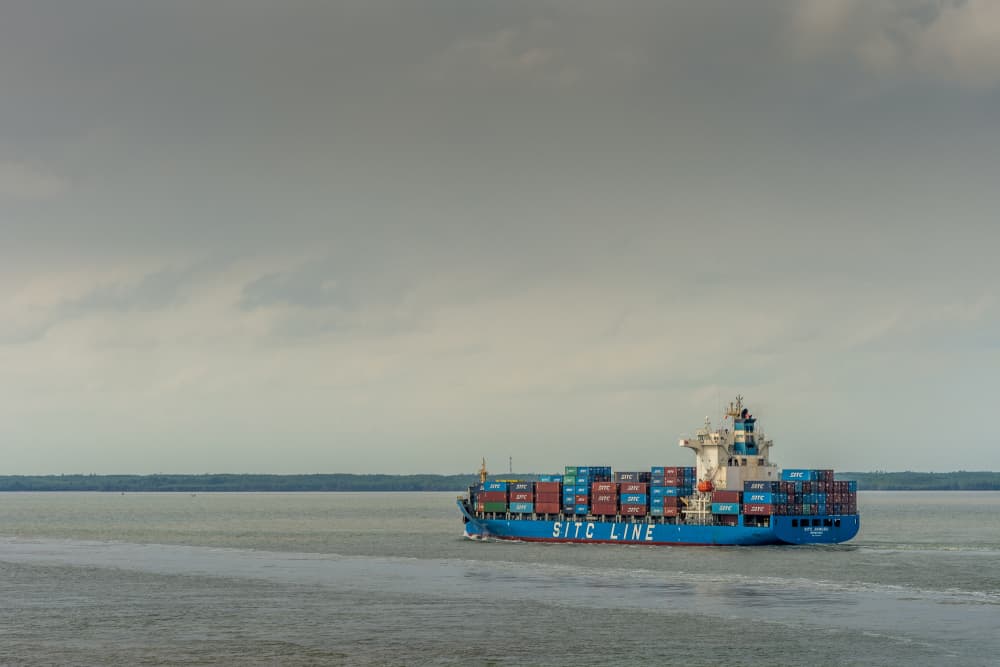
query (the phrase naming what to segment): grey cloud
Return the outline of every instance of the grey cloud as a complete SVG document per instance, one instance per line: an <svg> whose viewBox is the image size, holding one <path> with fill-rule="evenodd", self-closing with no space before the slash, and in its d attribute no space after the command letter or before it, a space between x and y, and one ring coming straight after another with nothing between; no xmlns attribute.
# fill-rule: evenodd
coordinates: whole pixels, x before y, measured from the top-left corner
<svg viewBox="0 0 1000 667"><path fill-rule="evenodd" d="M168 267L146 274L135 282L119 282L98 285L79 297L62 300L50 308L36 311L29 323L17 325L7 323L0 330L0 343L10 345L31 343L43 338L48 331L61 323L101 313L122 313L136 311L151 311L163 309L182 303L188 289L194 288L199 280L218 270L221 266L213 262L198 262L179 267Z"/></svg>
<svg viewBox="0 0 1000 667"><path fill-rule="evenodd" d="M322 308L355 309L360 305L357 290L350 283L350 279L327 262L318 262L304 265L290 271L265 275L244 286L239 306L247 311L274 305L285 305L306 308Z"/></svg>

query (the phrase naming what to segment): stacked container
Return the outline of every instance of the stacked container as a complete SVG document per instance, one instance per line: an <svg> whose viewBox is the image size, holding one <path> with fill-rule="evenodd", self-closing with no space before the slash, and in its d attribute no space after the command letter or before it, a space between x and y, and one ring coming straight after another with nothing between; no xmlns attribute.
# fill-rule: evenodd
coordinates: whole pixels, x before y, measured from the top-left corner
<svg viewBox="0 0 1000 667"><path fill-rule="evenodd" d="M535 512L534 503L535 502L533 486L533 482L513 482L509 484L509 510L511 513L524 514L531 514Z"/></svg>
<svg viewBox="0 0 1000 667"><path fill-rule="evenodd" d="M834 481L833 470L795 469L784 469L781 481L748 481L744 483L743 504L743 514L748 515L844 515L857 514L856 482Z"/></svg>
<svg viewBox="0 0 1000 667"><path fill-rule="evenodd" d="M618 512L618 489L619 485L615 482L609 481L599 481L591 483L591 514L598 516L615 516Z"/></svg>
<svg viewBox="0 0 1000 667"><path fill-rule="evenodd" d="M590 513L590 485L594 482L611 480L611 468L606 466L566 466L563 481L563 510L564 514L581 515L586 515Z"/></svg>
<svg viewBox="0 0 1000 667"><path fill-rule="evenodd" d="M508 486L506 482L494 481L481 482L477 487L476 500L476 510L480 512L506 513L508 508Z"/></svg>
<svg viewBox="0 0 1000 667"><path fill-rule="evenodd" d="M535 483L535 512L539 514L555 514L559 513L561 509L562 481L562 476L542 476L541 481ZM551 479L553 477L558 477L558 480Z"/></svg>
<svg viewBox="0 0 1000 667"><path fill-rule="evenodd" d="M653 466L649 474L650 484L649 490L650 506L650 513L655 516L675 517L680 513L681 497L693 495L695 472L694 467L675 467Z"/></svg>

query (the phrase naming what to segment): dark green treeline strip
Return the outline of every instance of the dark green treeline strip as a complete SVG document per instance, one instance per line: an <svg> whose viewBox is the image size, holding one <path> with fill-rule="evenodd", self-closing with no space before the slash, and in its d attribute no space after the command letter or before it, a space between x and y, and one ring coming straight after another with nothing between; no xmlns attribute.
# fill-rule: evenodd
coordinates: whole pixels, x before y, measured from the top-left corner
<svg viewBox="0 0 1000 667"><path fill-rule="evenodd" d="M463 491L479 479L477 475L436 475L432 474L400 475L309 474L297 475L235 474L206 474L196 475L174 474L136 475L72 475L42 476L0 476L0 491L76 491L143 492L161 491L178 492L241 492L376 491Z"/></svg>
<svg viewBox="0 0 1000 667"><path fill-rule="evenodd" d="M433 474L399 475L313 474L301 475L226 474L86 475L0 476L0 491L83 491L128 492L158 491L181 492L243 491L250 492L356 491L462 491L478 481L477 475L437 475ZM836 479L857 480L861 490L1000 490L1000 472L982 472L958 471L945 473L889 472L849 472L836 474ZM538 479L533 473L495 476L531 480Z"/></svg>
<svg viewBox="0 0 1000 667"><path fill-rule="evenodd" d="M900 472L883 472L877 471L864 473L860 472L848 472L835 474L837 479L857 480L859 489L869 490L1000 490L1000 472L982 471L962 471L942 473Z"/></svg>

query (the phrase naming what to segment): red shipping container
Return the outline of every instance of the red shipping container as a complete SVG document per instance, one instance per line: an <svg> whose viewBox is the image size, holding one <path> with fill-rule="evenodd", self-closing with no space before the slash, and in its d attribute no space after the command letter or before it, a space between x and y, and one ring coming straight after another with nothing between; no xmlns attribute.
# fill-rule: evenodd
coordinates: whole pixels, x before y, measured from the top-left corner
<svg viewBox="0 0 1000 667"><path fill-rule="evenodd" d="M487 491L477 493L476 496L477 502L507 502L507 493L504 491Z"/></svg>
<svg viewBox="0 0 1000 667"><path fill-rule="evenodd" d="M664 467L664 476L667 477L671 476L676 477L683 475L683 471L682 467Z"/></svg>
<svg viewBox="0 0 1000 667"><path fill-rule="evenodd" d="M589 504L589 496L580 494L575 496L574 502L579 505L585 505Z"/></svg>
<svg viewBox="0 0 1000 667"><path fill-rule="evenodd" d="M591 487L592 492L596 493L601 492L615 492L617 484L614 482L602 481L604 482L594 482Z"/></svg>
<svg viewBox="0 0 1000 667"><path fill-rule="evenodd" d="M562 499L562 494L560 493L540 492L535 494L535 503L560 503Z"/></svg>
<svg viewBox="0 0 1000 667"><path fill-rule="evenodd" d="M545 514L554 514L559 513L561 505L560 502L544 502L546 503L536 502L534 508L536 513Z"/></svg>
<svg viewBox="0 0 1000 667"><path fill-rule="evenodd" d="M622 494L630 493L637 494L646 494L648 485L643 482L622 482L620 492Z"/></svg>
<svg viewBox="0 0 1000 667"><path fill-rule="evenodd" d="M681 501L679 497L675 496L664 496L663 499L663 507L681 507Z"/></svg>
<svg viewBox="0 0 1000 667"><path fill-rule="evenodd" d="M618 500L617 495L612 493L603 493L599 494L595 494L593 497L593 505L602 504L611 504L616 505Z"/></svg>
<svg viewBox="0 0 1000 667"><path fill-rule="evenodd" d="M536 493L561 493L562 482L535 482L535 489Z"/></svg>
<svg viewBox="0 0 1000 667"><path fill-rule="evenodd" d="M510 494L510 502L533 502L533 494L529 491L515 491Z"/></svg>
<svg viewBox="0 0 1000 667"><path fill-rule="evenodd" d="M663 486L670 487L675 487L682 486L682 478L676 477L665 477L664 479Z"/></svg>
<svg viewBox="0 0 1000 667"><path fill-rule="evenodd" d="M743 513L746 515L771 515L773 511L771 504L745 504L743 507Z"/></svg>
<svg viewBox="0 0 1000 667"><path fill-rule="evenodd" d="M720 490L712 492L712 502L729 503L741 503L741 492L734 490Z"/></svg>
<svg viewBox="0 0 1000 667"><path fill-rule="evenodd" d="M618 512L616 504L595 504L591 507L591 514L599 516L615 516Z"/></svg>
<svg viewBox="0 0 1000 667"><path fill-rule="evenodd" d="M647 513L647 509L645 505L635 504L626 504L621 506L621 515L643 516Z"/></svg>

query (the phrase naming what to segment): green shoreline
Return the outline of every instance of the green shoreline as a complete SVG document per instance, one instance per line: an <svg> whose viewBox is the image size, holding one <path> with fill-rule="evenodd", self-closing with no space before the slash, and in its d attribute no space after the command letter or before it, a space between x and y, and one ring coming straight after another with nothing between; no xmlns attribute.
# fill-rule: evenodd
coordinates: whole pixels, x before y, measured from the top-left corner
<svg viewBox="0 0 1000 667"><path fill-rule="evenodd" d="M418 474L414 475L356 474L267 475L263 474L165 474L143 475L87 475L72 474L31 476L11 475L0 476L0 492L35 491L164 492L286 492L341 491L390 492L403 491L462 491L479 480L475 474L457 475ZM1000 490L1000 472L982 471L962 471L942 473L892 472L838 472L837 479L858 481L859 490ZM533 481L537 474L493 475Z"/></svg>

